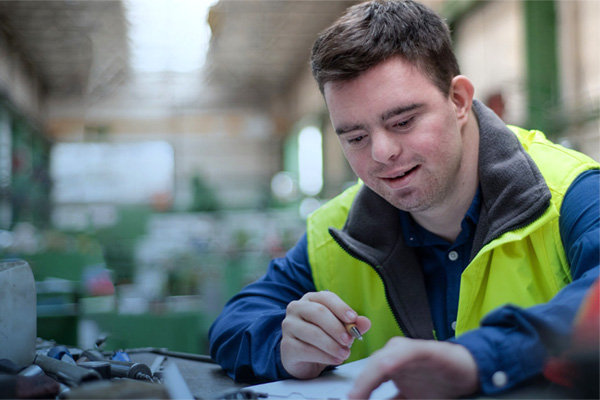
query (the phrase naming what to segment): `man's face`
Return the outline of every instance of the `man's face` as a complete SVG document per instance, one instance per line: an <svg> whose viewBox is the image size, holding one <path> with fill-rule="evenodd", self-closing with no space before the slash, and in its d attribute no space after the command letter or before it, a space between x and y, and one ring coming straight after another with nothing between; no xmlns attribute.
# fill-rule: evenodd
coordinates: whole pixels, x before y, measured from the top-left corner
<svg viewBox="0 0 600 400"><path fill-rule="evenodd" d="M465 166L461 165L463 147L460 126L452 96L446 97L425 75L403 59L396 57L371 68L353 80L327 83L324 88L325 99L329 109L331 119L346 157L357 176L369 187L393 205L402 210L414 213L442 210L444 206L456 202L464 182Z"/></svg>

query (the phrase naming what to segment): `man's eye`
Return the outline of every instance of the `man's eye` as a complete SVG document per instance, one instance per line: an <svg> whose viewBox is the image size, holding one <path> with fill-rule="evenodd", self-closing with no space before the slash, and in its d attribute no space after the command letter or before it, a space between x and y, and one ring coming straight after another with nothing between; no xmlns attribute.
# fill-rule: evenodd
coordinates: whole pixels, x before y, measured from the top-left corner
<svg viewBox="0 0 600 400"><path fill-rule="evenodd" d="M361 142L365 137L366 136L362 135L360 136L354 137L350 139L348 139L348 143L351 144L357 144Z"/></svg>
<svg viewBox="0 0 600 400"><path fill-rule="evenodd" d="M415 117L411 117L411 118L402 121L395 124L394 125L395 128L400 128L400 129L408 127L413 122L414 118Z"/></svg>

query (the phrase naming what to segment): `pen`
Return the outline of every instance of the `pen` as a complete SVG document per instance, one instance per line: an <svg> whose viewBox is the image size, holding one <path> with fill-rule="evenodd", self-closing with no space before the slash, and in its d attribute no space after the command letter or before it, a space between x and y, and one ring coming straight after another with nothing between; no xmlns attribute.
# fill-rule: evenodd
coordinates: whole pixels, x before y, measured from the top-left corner
<svg viewBox="0 0 600 400"><path fill-rule="evenodd" d="M355 324L346 324L346 329L348 333L356 339L361 340L362 342L363 338L360 332L356 326Z"/></svg>

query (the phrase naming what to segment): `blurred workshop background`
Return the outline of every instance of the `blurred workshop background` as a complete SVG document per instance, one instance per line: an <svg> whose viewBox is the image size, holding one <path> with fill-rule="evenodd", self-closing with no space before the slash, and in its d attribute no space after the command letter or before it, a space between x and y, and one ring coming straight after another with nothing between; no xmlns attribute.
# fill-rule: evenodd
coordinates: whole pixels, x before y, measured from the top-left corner
<svg viewBox="0 0 600 400"><path fill-rule="evenodd" d="M0 1L0 259L22 258L28 261L36 279L38 336L64 344L91 348L98 338L106 337L106 349L154 346L180 351L207 353L207 329L229 297L264 272L270 259L281 255L303 234L305 215L357 179L346 163L330 125L326 108L308 69L309 52L316 35L355 2L342 0L241 0L34 1ZM506 122L544 131L550 138L600 160L599 102L600 92L600 0L511 1L428 0L450 23L462 72L474 81L477 97L492 107Z"/></svg>

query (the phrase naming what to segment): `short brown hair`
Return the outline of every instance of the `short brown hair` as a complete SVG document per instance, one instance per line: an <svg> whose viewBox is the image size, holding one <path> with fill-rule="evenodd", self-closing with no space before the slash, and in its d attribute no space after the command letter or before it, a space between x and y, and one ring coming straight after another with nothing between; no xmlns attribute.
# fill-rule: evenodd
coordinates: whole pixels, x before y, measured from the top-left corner
<svg viewBox="0 0 600 400"><path fill-rule="evenodd" d="M460 73L458 63L452 49L450 31L444 20L432 10L420 3L410 0L374 0L351 6L335 23L320 34L313 46L311 58L312 73L322 93L327 82L353 79L368 69L394 56L401 56L422 70L444 95L448 96L452 79Z"/></svg>

